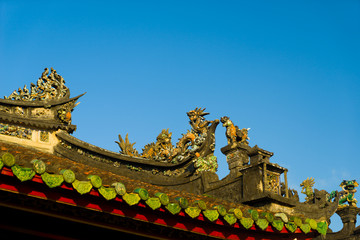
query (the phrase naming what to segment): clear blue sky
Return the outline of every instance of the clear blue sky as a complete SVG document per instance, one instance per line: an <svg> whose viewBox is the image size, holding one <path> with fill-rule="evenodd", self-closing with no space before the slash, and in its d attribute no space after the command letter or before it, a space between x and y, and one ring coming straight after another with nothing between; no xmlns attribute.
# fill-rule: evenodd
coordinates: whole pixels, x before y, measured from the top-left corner
<svg viewBox="0 0 360 240"><path fill-rule="evenodd" d="M251 146L257 145L276 154L271 160L289 169L289 186L300 191L299 184L308 177L314 177L317 189L340 190L338 186L343 179L359 179L360 157L359 152L360 140L360 2L355 0L341 1L124 1L47 1L0 1L0 96L10 95L13 90L36 81L45 67L54 67L64 78L73 96L87 92L73 113L73 123L79 127L74 136L88 142L113 151L119 151L116 141L118 134L128 134L139 151L147 143L154 141L161 129L168 128L173 132L173 143L190 128L186 112L197 107L206 107L211 114L206 118L213 119L227 115L241 128L251 128L249 133ZM222 179L228 172L226 160L218 149L226 145L224 129L219 125L216 135L217 139L218 174Z"/></svg>

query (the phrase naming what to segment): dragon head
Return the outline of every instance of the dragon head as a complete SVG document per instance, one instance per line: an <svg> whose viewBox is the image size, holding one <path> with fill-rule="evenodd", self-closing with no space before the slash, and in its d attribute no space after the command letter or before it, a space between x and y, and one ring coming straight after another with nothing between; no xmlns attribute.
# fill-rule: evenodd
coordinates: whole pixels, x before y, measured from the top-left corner
<svg viewBox="0 0 360 240"><path fill-rule="evenodd" d="M356 192L356 189L354 189L360 185L355 181L357 180L343 180L340 185L340 186L344 191L349 192Z"/></svg>
<svg viewBox="0 0 360 240"><path fill-rule="evenodd" d="M204 112L206 108L203 109L199 108L195 108L195 109L188 112L187 111L188 118L189 116L190 121L196 121L199 117L202 120L204 120L204 116L210 114L206 112Z"/></svg>
<svg viewBox="0 0 360 240"><path fill-rule="evenodd" d="M223 118L222 116L220 120L223 124L223 127L227 127L231 125L232 123L228 116L223 116Z"/></svg>

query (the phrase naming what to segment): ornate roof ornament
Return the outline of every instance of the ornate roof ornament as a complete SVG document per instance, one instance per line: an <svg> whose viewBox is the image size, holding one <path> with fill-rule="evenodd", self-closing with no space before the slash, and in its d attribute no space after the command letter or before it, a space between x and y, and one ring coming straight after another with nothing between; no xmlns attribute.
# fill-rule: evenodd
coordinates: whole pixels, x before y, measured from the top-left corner
<svg viewBox="0 0 360 240"><path fill-rule="evenodd" d="M32 128L41 128L41 130L52 131L56 129L61 129L71 133L76 129L76 126L72 124L72 117L71 113L78 104L76 102L83 94L70 98L70 92L69 88L65 86L65 79L57 73L53 68L50 69L46 68L35 84L31 83L29 89L26 84L24 87L14 91L9 97L5 96L4 99L0 98L0 123L12 125L21 125L21 127Z"/></svg>
<svg viewBox="0 0 360 240"><path fill-rule="evenodd" d="M303 181L300 185L302 188L301 193L305 194L306 196L305 198L306 202L310 202L313 201L314 196L313 187L315 183L314 177L313 179L312 177L310 178L308 177L307 179Z"/></svg>
<svg viewBox="0 0 360 240"><path fill-rule="evenodd" d="M338 205L339 203L339 208L341 208L349 206L357 207L356 205L357 201L355 197L354 198L356 191L357 193L356 187L360 186L359 185L356 180L343 180L340 185L340 186L343 190L339 192L335 191L332 191L330 195L328 197L328 201L330 201L336 197L339 196Z"/></svg>
<svg viewBox="0 0 360 240"><path fill-rule="evenodd" d="M30 84L30 91L25 84L23 89L19 88L18 90L14 90L12 94L8 97L5 96L4 99L16 100L25 101L38 101L58 99L65 98L69 98L70 94L69 89L65 85L65 81L62 76L60 76L52 67L50 74L48 68L45 68L41 76L37 81L36 85L33 83Z"/></svg>
<svg viewBox="0 0 360 240"><path fill-rule="evenodd" d="M244 144L249 145L249 144L247 140L251 139L248 136L248 130L250 130L250 128L244 129L246 128L240 129L239 128L239 127L233 124L233 123L228 116L224 116L219 120L223 123L223 127L226 127L226 133L227 141L229 145L236 146L237 143L241 143Z"/></svg>
<svg viewBox="0 0 360 240"><path fill-rule="evenodd" d="M119 133L119 142L116 141L120 148L120 153L130 156L140 157L157 161L164 162L178 163L195 156L198 160L200 157L205 158L212 157L215 149L215 142L214 133L219 121L218 119L211 121L205 120L204 116L210 114L203 111L206 109L197 108L187 113L191 127L191 131L188 130L186 134L183 134L175 146L172 145L172 133L167 129L163 129L157 137L155 142L150 143L144 146L144 148L141 154L133 147L135 143L129 142L127 133L124 141ZM217 164L214 163L211 171L215 172L217 168ZM195 167L200 166L198 163Z"/></svg>

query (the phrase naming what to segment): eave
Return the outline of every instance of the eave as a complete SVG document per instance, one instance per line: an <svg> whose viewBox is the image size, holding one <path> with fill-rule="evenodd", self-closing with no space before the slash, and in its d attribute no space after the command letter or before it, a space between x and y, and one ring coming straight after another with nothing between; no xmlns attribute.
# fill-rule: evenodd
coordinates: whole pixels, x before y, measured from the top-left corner
<svg viewBox="0 0 360 240"><path fill-rule="evenodd" d="M0 175L0 196L6 195L6 193L19 194L27 198L36 199L41 199L46 201L55 202L63 206L70 206L81 209L86 209L91 212L99 214L109 214L121 218L125 218L144 223L144 222L164 228L175 229L189 233L211 238L230 239L262 239L265 235L267 239L289 238L306 239L310 239L319 234L317 231L311 230L306 234L292 222L285 222L281 230L277 230L269 221L267 226L261 230L258 219L265 219L257 209L251 209L251 214L248 213L249 207L240 210L245 214L244 217L249 219L254 223L246 229L241 220L243 217L233 219L234 221L229 221L227 217L234 217L234 215L226 210L222 216L220 210L213 207L210 202L207 203L209 208L201 210L199 214L191 217L187 211L187 206L180 207L180 202L175 201L176 197L185 197L189 198L190 206L194 206L193 199L200 199L204 201L208 201L206 197L198 196L190 194L158 187L132 180L128 180L134 185L141 188L148 188L150 197L155 198L154 191L166 191L170 198L170 202L180 209L173 211L164 203L155 208L151 208L148 202L138 196L138 200L132 202L125 199L126 194L134 196L138 194L134 192L134 186L129 187L124 195L118 194L110 200L105 200L106 196L100 192L99 187L91 187L91 190L86 193L80 194L79 190L75 189L73 184L62 181L60 185L56 187L52 186L49 182L44 181L45 173L52 176L59 175L52 173L53 169L42 174L36 173L31 178L19 181L19 176L14 173L15 162L12 166L3 166ZM32 156L25 153L23 148L19 147L11 152L19 159L23 157L27 158ZM13 202L8 202L1 200L1 205L5 205L9 207L22 207L20 206L12 206ZM51 156L39 153L39 158L45 161ZM207 216L207 210L215 211L212 213L217 213L217 217ZM0 148L2 156L5 150L9 150L5 145ZM113 178L116 176L110 174L108 178ZM32 154L36 154L33 150L28 150ZM55 157L58 161L62 161L60 157ZM100 222L90 223L91 224L103 224ZM122 226L111 226L115 229ZM70 219L72 216L65 216ZM315 227L315 230L322 230ZM26 161L30 162L31 158Z"/></svg>
<svg viewBox="0 0 360 240"><path fill-rule="evenodd" d="M0 205L5 207L14 208L21 208L25 211L31 211L46 215L50 214L55 217L77 222L83 222L90 225L95 225L104 228L116 229L119 231L124 231L135 234L140 234L128 228L126 228L105 222L90 220L72 216L66 213L52 212L47 209L42 209L35 206L21 206L21 204L13 201L5 201L15 199L7 196L14 194L19 194L26 198L31 199L36 202L40 200L44 200L52 202L65 208L69 206L85 209L96 214L109 214L117 218L128 218L136 221L148 223L163 228L168 228L208 237L208 238L227 239L281 239L285 238L294 239L311 239L318 234L314 232L303 234L299 228L292 233L284 227L280 232L269 225L264 231L259 229L255 224L247 230L242 227L238 222L231 226L227 222L220 218L211 223L202 213L195 220L187 216L183 210L174 216L164 207L154 210L150 208L142 201L135 205L130 207L120 196L110 201L106 201L97 191L93 189L85 196L79 195L71 186L64 184L55 189L50 189L46 186L41 177L37 175L29 181L25 182L18 181L10 169L5 167L1 171L0 195L1 197ZM175 239L174 237L170 238L164 236L151 234L147 237L155 237L159 239ZM147 236L146 231L140 235Z"/></svg>

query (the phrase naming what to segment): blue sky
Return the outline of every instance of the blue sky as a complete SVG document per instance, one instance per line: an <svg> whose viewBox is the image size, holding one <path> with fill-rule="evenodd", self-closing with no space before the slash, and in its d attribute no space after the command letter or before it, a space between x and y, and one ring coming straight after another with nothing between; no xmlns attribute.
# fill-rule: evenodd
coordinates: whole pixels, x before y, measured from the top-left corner
<svg viewBox="0 0 360 240"><path fill-rule="evenodd" d="M93 1L0 1L0 96L10 95L13 90L36 81L45 67L54 67L64 78L73 96L87 92L73 113L73 123L79 127L74 136L88 142L113 151L119 151L116 141L118 134L127 134L139 151L145 144L153 142L162 129L169 128L173 133L173 144L189 127L186 112L197 107L205 107L211 114L206 117L211 120L227 115L241 128L251 128L249 134L251 147L255 145L275 153L272 161L289 169L288 177L290 187L301 191L299 184L308 177L315 177L315 187L329 191L340 190L339 185L343 179L359 179L360 113L360 1L354 1L183 1L107 1L100 3ZM218 174L222 179L228 172L226 160L219 149L226 145L225 130L220 125L216 133L219 169Z"/></svg>

